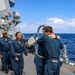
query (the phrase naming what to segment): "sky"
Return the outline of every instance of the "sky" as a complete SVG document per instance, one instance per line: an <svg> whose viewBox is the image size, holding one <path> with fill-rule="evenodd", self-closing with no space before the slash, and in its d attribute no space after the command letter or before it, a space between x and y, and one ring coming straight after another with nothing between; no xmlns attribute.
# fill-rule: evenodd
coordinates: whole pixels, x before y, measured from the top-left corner
<svg viewBox="0 0 75 75"><path fill-rule="evenodd" d="M56 34L57 33L75 33L75 0L15 0L15 5L12 9L12 11L18 11L20 13L21 19L22 22L19 24L21 32L24 33L33 33L37 32L38 27L43 24L48 26L48 25L52 26Z"/></svg>

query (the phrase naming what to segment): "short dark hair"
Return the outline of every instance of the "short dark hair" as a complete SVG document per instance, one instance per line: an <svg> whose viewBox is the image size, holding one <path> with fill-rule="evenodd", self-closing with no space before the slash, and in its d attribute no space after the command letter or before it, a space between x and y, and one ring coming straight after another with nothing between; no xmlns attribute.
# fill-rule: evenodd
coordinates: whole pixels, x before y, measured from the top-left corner
<svg viewBox="0 0 75 75"><path fill-rule="evenodd" d="M50 26L46 26L41 30L45 30L45 32L49 32L52 33L53 32L53 28Z"/></svg>
<svg viewBox="0 0 75 75"><path fill-rule="evenodd" d="M15 35L16 36L20 33L21 35L21 32L16 32Z"/></svg>

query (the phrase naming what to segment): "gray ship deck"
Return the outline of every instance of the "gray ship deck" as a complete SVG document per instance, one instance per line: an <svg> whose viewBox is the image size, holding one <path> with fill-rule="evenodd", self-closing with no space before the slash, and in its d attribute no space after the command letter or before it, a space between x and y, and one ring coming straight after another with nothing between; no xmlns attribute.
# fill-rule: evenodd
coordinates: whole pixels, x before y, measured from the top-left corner
<svg viewBox="0 0 75 75"><path fill-rule="evenodd" d="M24 70L26 74L22 74L25 75L36 75L36 71L34 63L33 64L34 55L30 54L29 55L29 60L25 60L25 63ZM61 69L61 74L59 75L75 75L74 73L75 69L75 67L65 64L64 63ZM0 69L0 75L5 75L7 74L3 73ZM14 75L12 71L10 71L9 74L6 75ZM0 64L0 66L1 66L1 65Z"/></svg>

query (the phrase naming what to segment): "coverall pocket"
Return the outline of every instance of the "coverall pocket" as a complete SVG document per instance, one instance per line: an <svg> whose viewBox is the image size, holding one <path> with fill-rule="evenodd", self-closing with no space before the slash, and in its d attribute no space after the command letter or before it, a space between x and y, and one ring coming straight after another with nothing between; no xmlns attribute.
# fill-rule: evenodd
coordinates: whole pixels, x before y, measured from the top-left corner
<svg viewBox="0 0 75 75"><path fill-rule="evenodd" d="M58 62L52 62L52 67L51 68L52 70L56 70L58 67Z"/></svg>
<svg viewBox="0 0 75 75"><path fill-rule="evenodd" d="M56 70L58 68L59 62L60 61L54 62L51 61L53 60L48 60L46 64L47 64L48 67L52 70Z"/></svg>

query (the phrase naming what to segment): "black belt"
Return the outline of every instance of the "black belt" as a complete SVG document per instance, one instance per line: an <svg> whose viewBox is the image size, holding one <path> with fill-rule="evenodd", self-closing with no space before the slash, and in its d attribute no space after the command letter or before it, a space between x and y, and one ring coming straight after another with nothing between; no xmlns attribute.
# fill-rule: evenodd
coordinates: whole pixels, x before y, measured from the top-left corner
<svg viewBox="0 0 75 75"><path fill-rule="evenodd" d="M59 57L51 57L48 59L59 59Z"/></svg>
<svg viewBox="0 0 75 75"><path fill-rule="evenodd" d="M36 56L37 56L44 59L45 57L41 55L36 54Z"/></svg>

